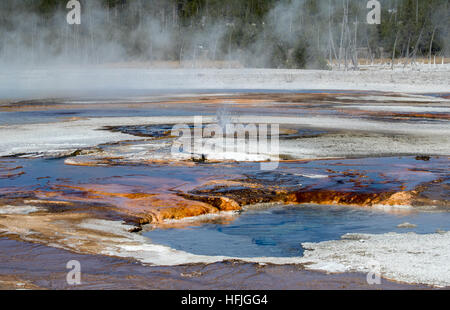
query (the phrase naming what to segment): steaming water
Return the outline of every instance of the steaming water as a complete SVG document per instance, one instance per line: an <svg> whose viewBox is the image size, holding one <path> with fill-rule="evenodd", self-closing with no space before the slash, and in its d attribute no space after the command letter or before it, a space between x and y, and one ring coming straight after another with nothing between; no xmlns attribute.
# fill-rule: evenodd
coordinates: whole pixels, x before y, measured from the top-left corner
<svg viewBox="0 0 450 310"><path fill-rule="evenodd" d="M105 92L83 90L74 92L64 91L60 95L68 98L72 96L77 99L35 100L37 104L42 105L40 109L28 111L14 111L0 110L0 125L51 123L62 121L71 117L125 117L181 116L210 115L216 115L219 124L223 129L231 122L231 118L234 112L232 107L224 106L219 108L203 106L197 108L197 104L192 102L185 106L181 104L173 105L144 104L160 99L166 96L171 97L186 96L184 97L207 95L212 96L224 93L228 94L251 93L262 93L267 94L280 92L280 90L260 89L249 90L243 89L229 89L225 91L220 89L162 90L150 89L122 90L118 85L115 90L108 90L107 94L113 98L109 99L105 98ZM9 78L0 74L0 99L17 97L9 93L20 94L20 99L26 100L35 98L33 91L18 91L6 87L4 83ZM324 93L328 94L339 93L339 91L327 90L283 90L283 93L300 93L305 94ZM62 105L64 107L52 108L52 104ZM125 104L141 104L131 108ZM278 109L274 110L275 114L283 111ZM345 91L349 93L359 93L354 91ZM246 110L241 107L241 112ZM105 108L103 104L109 104ZM266 111L271 111L269 107ZM320 111L324 113L329 111Z"/></svg>
<svg viewBox="0 0 450 310"><path fill-rule="evenodd" d="M429 212L418 212L398 214L387 213L382 211L346 207L303 205L302 206L276 207L268 209L250 210L243 213L232 222L228 224L212 223L180 229L175 228L167 229L156 229L143 233L155 243L166 245L179 250L201 255L221 255L235 257L294 257L304 254L300 243L307 242L318 242L330 240L336 240L346 233L370 233L381 234L391 232L403 233L412 232L423 234L434 233L438 230L448 231L450 227L450 212L439 213ZM398 228L397 226L406 222L416 224L416 228Z"/></svg>
<svg viewBox="0 0 450 310"><path fill-rule="evenodd" d="M54 185L105 184L117 184L128 188L135 187L137 192L153 193L161 190L160 185L168 180L157 179L167 177L174 187L198 182L197 178L212 179L220 175L225 176L246 173L257 176L261 181L271 181L275 179L286 186L321 186L322 179L307 177L313 175L334 175L335 183L330 183L334 190L349 190L351 177L342 174L350 168L367 175L367 191L398 190L398 186L405 186L405 190L411 190L421 183L431 181L441 177L448 178L448 160L446 156L432 158L428 161L419 161L412 157L391 157L320 161L297 163L281 163L278 171L268 174L260 173L258 164L244 163L235 166L218 168L212 165L199 165L194 167L162 166L117 166L77 167L64 164L64 159L33 159L11 158L3 160L13 162L10 166L20 166L24 173L15 177L0 179L0 189L4 189L6 198L20 197L22 190L54 191ZM294 257L303 255L301 243L335 240L347 233L359 233L414 232L422 234L433 233L439 230L450 230L450 212L436 213L413 212L398 214L386 213L382 211L331 206L304 206L277 207L262 209L252 209L234 217L234 221L225 223L221 220L192 224L189 228L155 229L144 233L153 243L166 245L172 248L196 254L236 257ZM62 107L45 106L41 111L35 110L15 112L7 110L0 112L0 126L13 124L63 121L67 118L76 117L173 116L216 115L219 124L224 127L230 122L231 116L271 113L276 116L282 113L310 113L305 109L290 110L273 106L265 109L228 105L204 105L193 100L186 104L168 105L160 104L140 105L143 99L120 99L124 102L108 102L78 97L77 101L67 102L61 99ZM120 131L158 134L169 127L161 125L161 129L138 123L132 126L121 126ZM311 113L325 114L337 113L335 109L320 106ZM302 136L321 133L315 128L301 128ZM400 229L396 226L406 222L416 224L415 228ZM136 91L125 95L135 96L139 95L148 96L148 92ZM315 91L303 90L295 93L314 93ZM226 93L239 93L243 90L231 90ZM277 91L265 90L256 92L272 93ZM258 273L251 270L249 278ZM127 101L131 106L119 104ZM333 91L319 91L323 93L333 93ZM355 191L364 189L355 186ZM336 173L328 172L331 167Z"/></svg>
<svg viewBox="0 0 450 310"><path fill-rule="evenodd" d="M221 107L217 112L217 122L218 124L222 129L225 133L226 127L226 126L232 122L230 113L226 107L224 106L225 107Z"/></svg>

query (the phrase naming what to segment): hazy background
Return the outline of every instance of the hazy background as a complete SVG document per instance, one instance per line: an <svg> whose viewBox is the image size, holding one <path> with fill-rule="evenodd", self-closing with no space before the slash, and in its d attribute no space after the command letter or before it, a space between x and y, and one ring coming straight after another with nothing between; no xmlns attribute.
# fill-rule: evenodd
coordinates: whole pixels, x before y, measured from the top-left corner
<svg viewBox="0 0 450 310"><path fill-rule="evenodd" d="M389 59L402 57L413 62L416 58L429 59L435 56L450 56L450 13L448 0L382 0L382 25L370 25L366 24L367 0L81 0L81 25L67 25L66 18L68 13L67 0L0 0L0 98L67 95L69 90L90 89L103 90L164 88L171 89L204 87L207 80L201 80L201 75L176 73L162 70L169 68L247 68L330 69L330 63L349 70L358 69L358 60Z"/></svg>
<svg viewBox="0 0 450 310"><path fill-rule="evenodd" d="M314 68L327 69L327 60L351 58L359 48L358 57L387 57L391 55L395 44L396 56L429 56L430 48L433 55L449 55L450 8L448 0L382 0L382 25L366 25L367 0L80 0L82 7L82 25L70 25L66 24L67 0L1 0L0 5L0 61L1 65L45 65L52 63L100 64L123 62L173 62L184 63L188 66L199 66L202 61L231 62L247 67L292 68Z"/></svg>

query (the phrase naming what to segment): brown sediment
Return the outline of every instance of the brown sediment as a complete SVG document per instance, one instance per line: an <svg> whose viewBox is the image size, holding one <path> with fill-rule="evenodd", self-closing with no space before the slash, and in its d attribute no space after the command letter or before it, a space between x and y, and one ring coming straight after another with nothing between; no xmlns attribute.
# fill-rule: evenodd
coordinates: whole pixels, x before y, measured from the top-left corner
<svg viewBox="0 0 450 310"><path fill-rule="evenodd" d="M331 178L327 178L325 184L319 183L323 188L312 189L308 188L282 187L283 183L275 177L268 180L239 175L230 180L209 180L211 176L187 186L186 192L170 190L174 187L182 187L176 183L170 182L171 178L149 178L140 181L141 186L136 186L117 184L86 184L74 186L54 185L47 191L34 191L24 198L26 192L22 193L19 199L10 198L18 205L39 206L48 210L27 214L1 214L0 219L0 231L12 239L23 240L60 247L74 252L91 254L106 253L114 255L110 249L122 245L138 245L132 233L140 230L143 224L166 225L167 220L175 220L209 214L218 214L222 211L239 211L243 206L261 203L300 204L307 203L329 205L342 205L368 207L375 205L401 205L415 206L420 200L424 203L433 199L442 199L448 189L445 178L421 186L411 191L401 190L369 191L365 192L355 188L356 184L350 182L350 188L359 191L329 190ZM103 226L99 221L89 222L100 219L112 220L135 225L122 228L114 227L109 231L110 222ZM348 178L364 178L365 174L354 169L348 169L343 172L333 172ZM0 205L8 203L11 201L0 201ZM152 185L152 190L146 190Z"/></svg>
<svg viewBox="0 0 450 310"><path fill-rule="evenodd" d="M0 166L0 170L5 171L13 171L18 170L23 168L23 166L9 167Z"/></svg>
<svg viewBox="0 0 450 310"><path fill-rule="evenodd" d="M235 160L220 160L198 159L194 157L183 159L134 159L129 159L121 157L97 157L75 156L77 157L72 157L65 160L65 164L71 166L81 166L88 167L107 166L142 165L154 166L153 165L180 167L193 167L202 164L214 164L218 167L230 167L238 162ZM265 162L267 161L254 161L254 163ZM291 162L291 160L284 160L281 162ZM292 160L292 162L300 162L301 160ZM312 161L310 160L303 160L306 161Z"/></svg>
<svg viewBox="0 0 450 310"><path fill-rule="evenodd" d="M87 120L90 118L86 117L64 117L60 119L67 122L78 121L83 120Z"/></svg>
<svg viewBox="0 0 450 310"><path fill-rule="evenodd" d="M25 174L26 173L20 169L23 169L23 166L18 166L14 165L14 161L10 162L2 161L0 165L0 179L8 179L17 177ZM8 164L12 164L13 165L8 165Z"/></svg>
<svg viewBox="0 0 450 310"><path fill-rule="evenodd" d="M262 188L263 186L262 184L247 182L243 182L239 180L234 180L218 179L216 180L209 180L202 184L203 187L210 186L220 186L224 187L241 186L245 185L246 188Z"/></svg>
<svg viewBox="0 0 450 310"><path fill-rule="evenodd" d="M399 205L403 206L412 205L414 198L417 193L413 192L392 192L370 193L348 192L341 192L326 190L315 190L317 191L300 192L289 194L287 200L288 203L308 203L328 205L340 205L363 206L386 205L390 206Z"/></svg>
<svg viewBox="0 0 450 310"><path fill-rule="evenodd" d="M230 198L225 197L209 196L199 196L184 194L180 194L180 196L184 197L191 200L198 201L209 204L215 208L219 211L236 211L241 210L241 208L239 204L234 200Z"/></svg>
<svg viewBox="0 0 450 310"><path fill-rule="evenodd" d="M361 173L348 171L345 175L358 177L357 180L347 180L352 186L347 190L313 189L286 189L261 183L259 184L253 179L248 179L249 183L236 181L220 184L206 189L198 188L190 192L189 196L185 194L182 196L193 200L202 200L215 195L231 198L241 206L263 203L308 204L358 206L363 207L369 207L377 205L394 206L410 206L414 207L429 206L446 208L450 208L450 185L445 182L445 179L439 179L419 186L412 190L406 190L406 185L398 186L399 190L372 191L368 190L362 190L368 187L359 183L358 179L367 177Z"/></svg>
<svg viewBox="0 0 450 310"><path fill-rule="evenodd" d="M77 204L66 206L57 204L54 209L26 214L1 214L0 219L0 235L13 240L24 241L48 245L72 251L76 253L91 254L110 253L113 257L116 250L122 246L137 246L143 242L136 239L133 233L140 230L129 226L124 226L120 224L124 216L117 218L115 222L98 220L104 218L100 214L93 212L92 208L81 209L77 210ZM146 223L151 221L155 223L169 219L177 219L211 213L217 213L218 209L205 203L187 200L184 206L179 205L162 208L155 207L153 211L141 213L135 212L137 217L136 225L139 221ZM228 199L223 199L221 203L215 199L218 208L227 209L231 203ZM139 200L148 198L128 198L127 199ZM176 196L179 201L184 199ZM55 202L50 200L50 206ZM100 212L107 213L104 209ZM40 205L49 206L44 203Z"/></svg>
<svg viewBox="0 0 450 310"><path fill-rule="evenodd" d="M27 280L22 279L16 276L10 275L0 275L0 290L40 290L44 289L34 284Z"/></svg>
<svg viewBox="0 0 450 310"><path fill-rule="evenodd" d="M187 198L177 194L165 193L152 193L124 192L128 189L119 185L113 186L94 185L81 186L58 186L59 191L45 192L37 193L40 198L50 198L61 200L67 200L84 204L75 204L73 208L86 209L83 205L93 205L86 212L95 212L105 216L109 214L110 216L105 218L111 218L111 213L123 218L128 223L137 225L161 223L169 219L180 219L224 211L240 210L239 205L233 201L225 197L211 197L208 199L195 200Z"/></svg>
<svg viewBox="0 0 450 310"><path fill-rule="evenodd" d="M206 199L210 199L211 196L217 195L218 190L222 196L231 199L235 202L240 206L250 205L254 204L263 203L269 203L278 202L282 203L286 202L286 197L288 196L288 192L283 190L276 190L264 188L243 188L239 189L231 188L229 189L225 186L220 186L210 190L201 190L201 189L193 191L189 194L179 194L189 199L202 201Z"/></svg>
<svg viewBox="0 0 450 310"><path fill-rule="evenodd" d="M0 174L0 179L8 179L17 177L25 174L25 172L21 171L20 172L14 173L12 173Z"/></svg>
<svg viewBox="0 0 450 310"><path fill-rule="evenodd" d="M178 203L173 205L169 207L157 207L152 211L153 215L152 219L147 219L145 214L141 214L141 220L139 224L145 224L154 223L152 224L162 223L166 220L178 220L189 217L193 217L208 214L218 213L221 210L207 203L201 201L197 202L188 200L183 200L183 203ZM172 197L172 201L177 199L173 198Z"/></svg>
<svg viewBox="0 0 450 310"><path fill-rule="evenodd" d="M134 161L129 159L125 159L122 157L112 157L90 156L76 156L65 160L65 165L76 166L92 167L101 166L106 166L131 165L135 164L144 165L156 165L179 166L195 166L197 163L191 160L161 160L157 159L145 160L139 159L138 161Z"/></svg>
<svg viewBox="0 0 450 310"><path fill-rule="evenodd" d="M0 219L0 231L2 231L4 236L8 236L13 239L21 239L46 244L52 244L73 249L79 252L90 253L97 253L101 252L98 245L99 236L103 234L103 237L114 237L113 233L109 235L104 232L96 231L94 236L92 231L77 226L83 221L90 218L90 214L76 213L50 213L44 212L25 215L19 215L11 214L3 215Z"/></svg>
<svg viewBox="0 0 450 310"><path fill-rule="evenodd" d="M378 179L370 179L368 170L354 168L354 164L342 160L332 165L326 164L316 172L329 173L328 178L308 180L297 173L310 171L301 165L282 171L279 179L276 173L268 177L261 177L257 174L242 175L238 170L234 171L235 175L220 176L220 180L212 171L204 175L200 174L191 181L178 180L170 177L151 177L139 178L137 185L123 185L119 179L117 184L85 184L74 186L51 184L42 189L22 192L17 188L0 188L3 198L11 197L11 201L7 201L4 205L26 205L46 207L50 213L78 213L89 214L90 218L124 221L139 228L142 224L161 224L168 220L176 220L208 214L216 214L222 211L238 211L245 206L262 203L299 204L307 203L329 205L351 205L355 206L392 205L414 206L431 204L445 207L449 205L444 193L449 192L444 179L437 183L419 188L408 187L394 176L386 176L380 171ZM20 170L18 163L8 162L10 170ZM345 171L338 171L332 167L348 165ZM407 173L412 166L402 167L402 174ZM297 161L302 164L313 160ZM383 185L390 182L396 185ZM217 169L216 164L210 169Z"/></svg>
<svg viewBox="0 0 450 310"><path fill-rule="evenodd" d="M359 116L385 117L396 118L407 119L424 118L442 120L450 120L450 113L417 113L413 112L407 113L392 112L374 111L367 110L349 109L337 109L341 113Z"/></svg>
<svg viewBox="0 0 450 310"><path fill-rule="evenodd" d="M113 257L115 252L110 249L116 249L122 245L129 246L135 246L141 244L140 242L135 240L134 236L131 232L127 231L127 227L115 222L108 221L104 222L92 217L92 214L67 212L58 213L48 212L41 212L24 215L8 214L0 216L0 230L1 236L13 240L24 241L51 246L71 251L75 253L89 254L110 253Z"/></svg>
<svg viewBox="0 0 450 310"><path fill-rule="evenodd" d="M97 190L94 186L94 188L85 187L69 186L62 186L60 187L65 187L71 189L73 189L89 193L91 195L86 198L98 198L104 196L116 197L132 199L140 199L152 197L156 196L156 194L142 193L120 193L110 192L99 190L102 188L100 184Z"/></svg>
<svg viewBox="0 0 450 310"><path fill-rule="evenodd" d="M244 206L262 203L302 204L307 203L327 205L350 205L354 206L395 205L410 206L430 204L448 206L448 201L443 196L448 187L443 181L434 184L434 190L430 195L429 185L413 190L406 191L406 185L398 184L395 189L387 186L385 190L369 190L370 180L366 174L355 169L349 169L339 172L327 168L327 173L346 178L347 187L341 185L341 189L330 190L330 186L335 182L332 175L303 188L287 183L286 187L275 176L272 181L248 176L244 177L237 175L234 179L212 180L208 177L189 184L175 182L171 179L157 178L149 178L140 181L142 186L127 186L119 184L85 184L78 186L54 185L48 190L34 192L23 201L27 204L49 207L52 212L79 212L88 213L95 218L110 219L120 219L139 228L142 224L160 224L167 220L180 219L225 211L239 211ZM393 180L378 180L379 185ZM435 196L438 190L441 196Z"/></svg>
<svg viewBox="0 0 450 310"><path fill-rule="evenodd" d="M62 246L74 251L86 253L101 253L105 245L123 237L113 232L109 233L81 227L78 225L90 219L110 219L135 225L133 232L138 231L141 225L150 223L160 225L171 218L176 220L208 214L217 214L221 211L236 211L247 205L259 203L284 203L289 204L308 203L332 205L372 206L377 204L386 205L438 205L444 207L450 207L449 201L444 199L449 190L449 186L443 182L425 185L412 191L407 191L399 185L391 186L383 186L383 191L375 192L360 181L369 177L355 170L348 170L343 172L327 171L339 177L345 177L346 188L340 187L335 190L330 190L334 176L328 177L320 186L297 189L289 188L284 189L276 186L277 180L269 184L255 180L211 180L188 192L167 192L167 180L160 179L161 187L142 190L142 188L128 189L119 186L106 188L98 184L65 187L61 186L35 192L24 198L10 199L18 205L26 205L46 207L48 211L41 211L26 215L0 215L0 230L40 243ZM134 104L97 104L97 108L127 107L140 108L144 105L173 104L189 104L193 103L215 105L226 103L233 103L232 107L268 104L263 107L276 107L275 102L285 102L286 107L293 103L304 108L311 109L334 103L327 102L342 94L255 94L218 97L191 98ZM108 166L132 164L121 157L108 157L100 150L97 154L86 151L72 153L66 164L86 166ZM89 105L56 104L25 104L9 107L10 110L24 110L80 109L93 108ZM358 114L386 117L435 118L449 119L448 114L415 113L395 113L362 111ZM148 160L137 163L152 165L198 165L192 161ZM4 170L8 179L23 173L13 167ZM22 196L18 189L0 188L0 193L10 193ZM281 134L295 134L295 130L281 128ZM376 181L380 184L392 182L396 179L387 177L386 181ZM314 160L293 160L284 162L309 162ZM77 120L81 118L60 118L65 121ZM345 110L341 113L353 113L353 110ZM252 271L249 278L256 274ZM351 94L357 99L358 94ZM344 286L349 284L343 280ZM0 289L2 285L0 276Z"/></svg>
<svg viewBox="0 0 450 310"><path fill-rule="evenodd" d="M389 114L391 113L383 113L379 116L389 116L403 118L424 118L433 119L446 120L450 120L450 116L447 112L447 114L441 113L443 114L423 113L392 113L392 115Z"/></svg>
<svg viewBox="0 0 450 310"><path fill-rule="evenodd" d="M122 220L129 224L137 225L136 232L143 224L160 224L167 220L176 220L208 214L218 213L222 211L233 211L240 210L240 205L230 198L213 196L196 199L191 199L187 196L183 197L177 193L170 193L170 189L173 185L169 182L164 186L165 180L159 178L155 180L150 178L147 182L159 182L158 187L151 193L147 192L133 186L125 186L118 184L103 185L99 184L85 184L81 186L53 185L51 190L27 192L22 193L19 198L12 198L4 202L5 205L24 205L44 207L48 209L49 214L69 215L74 214L85 214L92 218L112 220Z"/></svg>
<svg viewBox="0 0 450 310"><path fill-rule="evenodd" d="M72 206L76 205L72 202L66 201L60 201L42 200L24 200L24 203L29 204L31 204L36 205L34 204L43 205L47 205L62 206L60 205L67 206Z"/></svg>
<svg viewBox="0 0 450 310"><path fill-rule="evenodd" d="M349 93L344 91L339 93L258 93L236 94L221 96L198 96L178 98L168 97L158 100L151 99L147 102L101 103L96 103L96 108L105 109L116 109L121 107L125 107L129 109L141 109L146 106L152 106L178 104L183 105L203 104L214 105L231 104L234 106L247 106L264 104L289 103L305 104L318 103L322 102L327 104L329 100L336 100L336 96L349 95ZM11 111L28 111L78 109L76 110L91 109L91 103L65 103L60 100L28 100L30 101L8 102L0 106L0 110ZM360 94L350 93L353 97L363 96ZM365 92L368 94L377 92ZM399 95L394 93L392 96ZM66 117L65 120L71 120Z"/></svg>
<svg viewBox="0 0 450 310"><path fill-rule="evenodd" d="M193 191L194 195L182 195L190 199L202 201L206 197L210 197L203 195L212 194L220 189L222 196L231 198L242 206L263 203L305 204L306 203L326 205L372 206L375 205L390 205L388 206L400 205L404 206L413 204L418 192L412 191L390 192L370 193L337 191L329 190L303 190L290 192L285 190L245 188L241 189L227 189L220 187L213 190L199 190Z"/></svg>
<svg viewBox="0 0 450 310"><path fill-rule="evenodd" d="M138 264L131 260L97 255L79 254L59 248L50 247L26 242L20 242L3 238L0 242L0 262L3 268L3 273L0 277L0 289L17 289L16 284L25 283L25 288L62 289L156 289L247 289L375 289L366 282L366 274L355 273L329 274L322 272L308 271L301 265L277 265L267 264L263 266L258 264L228 261L212 264L193 264L169 267L149 266ZM68 284L66 280L67 274L66 263L71 260L80 261L82 268L81 284L75 287ZM403 284L383 279L381 285L377 285L376 289L432 289L428 286ZM11 259L11 253L14 253L14 259Z"/></svg>
<svg viewBox="0 0 450 310"><path fill-rule="evenodd" d="M124 158L112 158L96 156L78 156L74 157L67 158L64 163L67 165L78 166L90 167L101 166L112 166L117 165L117 161Z"/></svg>
<svg viewBox="0 0 450 310"><path fill-rule="evenodd" d="M332 174L335 173L339 176L344 176L350 178L346 182L349 186L340 186L344 188L340 190L335 190L329 189L331 180L333 180L333 176L329 176L328 181L318 181L317 185L298 189L288 183L286 187L278 181L259 180L259 178L249 177L239 180L227 180L207 183L189 192L189 195L184 194L183 197L190 199L204 201L205 197L218 196L231 198L241 206L263 203L271 203L302 204L306 203L328 205L337 205L360 206L364 207L377 205L396 206L411 206L420 205L419 201L425 201L421 193L430 186L426 185L413 190L407 190L405 185L397 185L395 189L377 190L370 190L370 180L368 176L363 173L353 169L349 169L339 173L328 168L327 172ZM445 197L441 195L440 199L445 201ZM385 182L380 180L378 183L382 184ZM363 185L363 181L367 183ZM393 181L385 181L389 183ZM444 187L448 185L442 184Z"/></svg>
<svg viewBox="0 0 450 310"><path fill-rule="evenodd" d="M415 189L418 193L418 194L415 200L415 206L435 206L446 210L450 210L450 186L447 182L446 184L444 179L440 179L424 184Z"/></svg>

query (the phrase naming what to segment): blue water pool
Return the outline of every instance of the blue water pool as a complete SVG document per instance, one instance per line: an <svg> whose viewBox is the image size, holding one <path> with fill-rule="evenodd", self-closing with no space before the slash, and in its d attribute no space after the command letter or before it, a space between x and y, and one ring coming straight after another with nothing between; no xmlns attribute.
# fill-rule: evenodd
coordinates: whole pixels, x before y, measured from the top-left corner
<svg viewBox="0 0 450 310"><path fill-rule="evenodd" d="M152 242L169 246L176 249L196 254L209 255L221 255L237 257L287 257L303 255L302 242L316 242L339 239L343 235L347 233L369 233L378 234L390 232L406 233L410 232L423 233L434 233L438 230L450 230L450 212L427 212L389 213L379 210L369 210L361 208L303 205L301 206L286 206L246 211L236 216L233 221L223 224L218 221L214 223L209 222L201 225L196 224L185 228L173 228L167 229L155 228L144 233ZM397 226L406 222L416 224L416 228L398 228Z"/></svg>

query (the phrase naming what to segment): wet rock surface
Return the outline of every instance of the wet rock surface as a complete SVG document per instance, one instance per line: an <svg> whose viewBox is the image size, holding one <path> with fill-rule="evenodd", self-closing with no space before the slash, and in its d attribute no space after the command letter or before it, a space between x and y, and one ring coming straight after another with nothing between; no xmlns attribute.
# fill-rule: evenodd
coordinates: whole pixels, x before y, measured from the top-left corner
<svg viewBox="0 0 450 310"><path fill-rule="evenodd" d="M366 276L362 274L342 274L332 275L304 270L301 266L288 265L284 266L250 264L240 263L231 261L207 265L202 264L171 267L147 267L132 261L97 255L82 255L67 251L37 244L21 242L0 238L0 247L6 250L0 252L1 267L0 289L16 289L20 288L37 289L228 289L232 287L236 289L374 289L366 283ZM66 265L69 260L79 260L83 269L80 286L69 286L66 281L67 272ZM426 286L400 284L383 279L382 285L376 287L382 289L426 289ZM11 260L8 253L15 253L15 259ZM30 261L30 256L35 258Z"/></svg>
<svg viewBox="0 0 450 310"><path fill-rule="evenodd" d="M227 94L220 96L167 97L137 102L96 103L93 110L92 103L61 100L33 101L3 104L0 108L6 125L0 127L0 132L5 137L0 143L0 208L0 232L8 238L64 248L72 253L133 258L152 264L164 263L164 257L152 246L140 248L146 242L139 233L145 224L162 225L187 218L230 212L245 212L246 208L260 203L341 205L371 208L378 206L406 206L416 210L449 211L449 178L448 101L443 98L380 93L319 93L284 93ZM181 160L170 156L171 138L170 130L174 123L192 123L192 116L202 114L208 124L218 121L217 110L225 105L230 119L241 123L269 123L280 120L280 163L277 170L263 173L255 157L242 161L227 158L215 159L202 154L192 154ZM260 267L250 264L216 263L221 260L188 255L189 262L209 261L212 265L174 267L163 272L187 274L166 285L191 285L196 273L209 268L211 278L221 274L223 270L242 270L242 275L257 274ZM238 277L237 287L265 287L263 281L273 272L280 276L295 269L300 275L318 279L317 287L334 287L333 280L327 286L318 275L299 271L298 266L269 267L266 275L253 282ZM332 276L337 282L350 287L365 287L358 276ZM136 275L139 281L122 282L113 277L120 287L144 287L149 277ZM22 281L23 274L12 275L0 280L0 287L11 287L11 283ZM88 288L99 284L108 277L93 274ZM186 262L184 254L163 249L176 258L172 263ZM29 283L24 280L25 287L49 287L49 282ZM220 285L206 276L199 285ZM135 274L141 272L124 262L124 268ZM295 276L291 279L300 287L309 287ZM126 107L132 115L121 117ZM39 124L28 123L30 119L39 120ZM163 116L170 110L170 117Z"/></svg>

